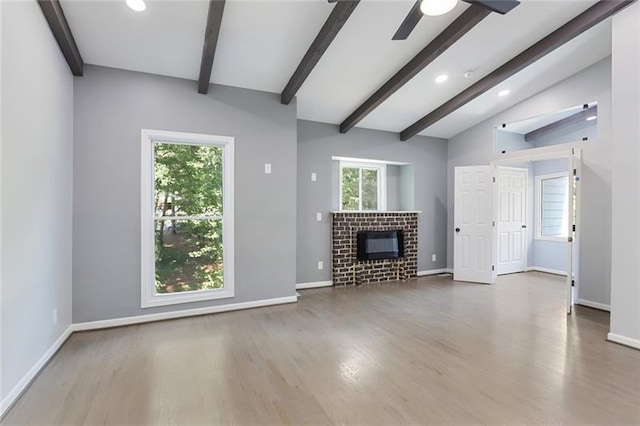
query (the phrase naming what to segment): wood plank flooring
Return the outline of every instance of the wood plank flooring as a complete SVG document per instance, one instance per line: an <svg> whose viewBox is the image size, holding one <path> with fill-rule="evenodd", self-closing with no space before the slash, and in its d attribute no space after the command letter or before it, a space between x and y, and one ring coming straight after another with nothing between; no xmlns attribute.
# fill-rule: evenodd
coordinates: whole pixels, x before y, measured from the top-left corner
<svg viewBox="0 0 640 426"><path fill-rule="evenodd" d="M564 314L563 280L548 274L528 273L501 277L495 286L460 283L445 278L425 277L406 283L387 283L345 288L326 288L301 291L300 303L74 334L2 422L8 424L360 424L507 423L640 424L640 351L605 342L609 319L608 313L578 306L573 317Z"/></svg>

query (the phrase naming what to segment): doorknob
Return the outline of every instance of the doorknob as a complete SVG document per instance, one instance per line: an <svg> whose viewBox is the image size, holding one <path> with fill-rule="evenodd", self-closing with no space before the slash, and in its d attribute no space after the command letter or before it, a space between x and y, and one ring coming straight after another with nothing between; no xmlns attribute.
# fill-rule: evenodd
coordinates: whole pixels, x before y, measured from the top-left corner
<svg viewBox="0 0 640 426"><path fill-rule="evenodd" d="M455 232L458 233L460 232L460 228L455 228Z"/></svg>

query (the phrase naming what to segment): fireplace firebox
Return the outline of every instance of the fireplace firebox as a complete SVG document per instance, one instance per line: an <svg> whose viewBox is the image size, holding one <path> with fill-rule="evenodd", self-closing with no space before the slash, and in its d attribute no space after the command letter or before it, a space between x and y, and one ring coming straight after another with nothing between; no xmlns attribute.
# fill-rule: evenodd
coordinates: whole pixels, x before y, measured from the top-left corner
<svg viewBox="0 0 640 426"><path fill-rule="evenodd" d="M361 231L357 233L357 259L360 261L369 260L392 259L404 258L404 239L402 230L390 230L388 231Z"/></svg>

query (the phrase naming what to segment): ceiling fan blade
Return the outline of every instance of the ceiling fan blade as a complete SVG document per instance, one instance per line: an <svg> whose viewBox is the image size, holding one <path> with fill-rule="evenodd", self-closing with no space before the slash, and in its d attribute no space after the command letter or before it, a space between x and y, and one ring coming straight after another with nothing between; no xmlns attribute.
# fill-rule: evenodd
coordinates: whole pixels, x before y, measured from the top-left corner
<svg viewBox="0 0 640 426"><path fill-rule="evenodd" d="M424 16L420 9L420 1L422 0L417 0L413 7L405 18L396 32L392 38L394 40L406 40L407 38L416 26L421 18Z"/></svg>
<svg viewBox="0 0 640 426"><path fill-rule="evenodd" d="M520 1L512 0L462 0L473 5L476 5L492 11L503 15L509 12L520 4Z"/></svg>

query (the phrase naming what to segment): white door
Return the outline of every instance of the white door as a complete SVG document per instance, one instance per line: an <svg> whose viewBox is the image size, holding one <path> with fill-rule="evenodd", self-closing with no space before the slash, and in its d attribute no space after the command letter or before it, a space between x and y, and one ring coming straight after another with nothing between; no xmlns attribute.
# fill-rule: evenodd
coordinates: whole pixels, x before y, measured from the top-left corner
<svg viewBox="0 0 640 426"><path fill-rule="evenodd" d="M497 200L498 206L496 222L497 230L497 275L521 272L524 272L526 267L526 213L528 169L509 167L498 167L497 186Z"/></svg>
<svg viewBox="0 0 640 426"><path fill-rule="evenodd" d="M569 179L567 179L568 190L567 191L568 214L567 221L568 236L567 251L568 249L567 262L566 293L567 313L571 315L575 297L574 290L574 246L576 235L575 230L576 220L576 204L577 186L579 182L579 177L578 170L580 170L578 157L570 156L568 160Z"/></svg>
<svg viewBox="0 0 640 426"><path fill-rule="evenodd" d="M454 280L492 284L495 279L495 273L492 265L493 251L493 166L488 166L455 167L454 201Z"/></svg>

